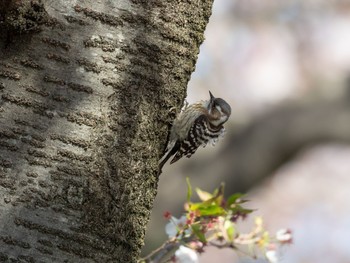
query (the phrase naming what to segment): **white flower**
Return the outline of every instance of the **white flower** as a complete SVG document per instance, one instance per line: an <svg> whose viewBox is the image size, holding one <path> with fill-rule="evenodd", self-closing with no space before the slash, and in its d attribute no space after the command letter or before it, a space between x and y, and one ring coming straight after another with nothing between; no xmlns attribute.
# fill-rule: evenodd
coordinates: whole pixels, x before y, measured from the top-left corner
<svg viewBox="0 0 350 263"><path fill-rule="evenodd" d="M181 245L177 251L175 252L176 262L183 263L195 263L199 262L198 254L193 250L187 247Z"/></svg>
<svg viewBox="0 0 350 263"><path fill-rule="evenodd" d="M276 238L279 242L284 244L287 243L291 243L292 241L292 234L291 230L287 229L281 229L276 232Z"/></svg>
<svg viewBox="0 0 350 263"><path fill-rule="evenodd" d="M166 224L165 229L165 231L169 238L174 238L180 229L181 229L185 226L187 219L185 215L182 216L182 217L178 219L174 217L172 217L170 221ZM186 229L184 233L185 233L185 236L187 236L191 235L191 229Z"/></svg>
<svg viewBox="0 0 350 263"><path fill-rule="evenodd" d="M277 253L275 249L270 249L266 251L265 255L267 259L270 263L277 263L279 262Z"/></svg>

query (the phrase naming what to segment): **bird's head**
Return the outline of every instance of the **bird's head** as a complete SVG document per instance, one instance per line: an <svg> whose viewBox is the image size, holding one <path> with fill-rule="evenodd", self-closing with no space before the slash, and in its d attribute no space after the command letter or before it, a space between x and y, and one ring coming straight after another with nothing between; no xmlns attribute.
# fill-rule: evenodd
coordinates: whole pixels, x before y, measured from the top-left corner
<svg viewBox="0 0 350 263"><path fill-rule="evenodd" d="M229 104L224 100L220 98L215 98L209 90L210 98L208 105L209 120L211 124L217 127L223 124L227 121L231 114L231 108Z"/></svg>

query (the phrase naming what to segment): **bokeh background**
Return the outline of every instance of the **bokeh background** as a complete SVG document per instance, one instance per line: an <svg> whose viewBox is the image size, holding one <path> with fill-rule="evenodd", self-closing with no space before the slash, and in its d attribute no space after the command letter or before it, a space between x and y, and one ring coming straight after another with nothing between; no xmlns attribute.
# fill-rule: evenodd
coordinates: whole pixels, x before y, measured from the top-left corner
<svg viewBox="0 0 350 263"><path fill-rule="evenodd" d="M228 101L232 107L232 116L226 126L228 134L214 147L201 148L191 159L184 159L170 166L166 164L160 179L159 190L148 229L144 254L159 246L166 238L164 227L166 223L162 216L164 211L171 211L177 218L181 215L186 196L186 176L190 177L192 184L210 192L222 182L226 182L226 193L247 192L251 208L259 208L255 214L264 218L266 228L272 232L285 227L292 229L294 236L293 244L283 251L281 262L295 263L344 263L350 262L350 89L349 81L350 67L350 0L273 0L269 1L253 0L215 0L212 16L206 31L206 40L202 46L196 68L188 87L188 103L209 98L208 91ZM219 262L257 262L229 250L208 249L200 258L200 263ZM252 220L243 223L250 225Z"/></svg>

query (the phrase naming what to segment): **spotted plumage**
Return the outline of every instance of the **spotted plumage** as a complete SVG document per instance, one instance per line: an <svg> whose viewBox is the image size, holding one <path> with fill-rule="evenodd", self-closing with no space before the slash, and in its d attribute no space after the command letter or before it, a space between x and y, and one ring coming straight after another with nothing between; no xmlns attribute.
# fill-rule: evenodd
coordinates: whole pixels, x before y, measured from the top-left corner
<svg viewBox="0 0 350 263"><path fill-rule="evenodd" d="M171 156L174 156L170 163L172 164L184 156L188 158L192 156L200 146L204 147L209 143L215 144L219 137L223 136L225 131L223 124L229 119L232 110L227 102L220 98L216 98L209 92L211 100L198 102L188 106L183 110L175 120L173 124L166 152L159 163L161 168Z"/></svg>

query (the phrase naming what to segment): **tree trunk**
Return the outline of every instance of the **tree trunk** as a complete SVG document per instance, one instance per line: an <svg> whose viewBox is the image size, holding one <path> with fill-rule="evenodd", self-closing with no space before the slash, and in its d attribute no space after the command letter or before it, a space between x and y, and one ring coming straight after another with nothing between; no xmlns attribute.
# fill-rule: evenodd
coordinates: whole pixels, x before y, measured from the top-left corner
<svg viewBox="0 0 350 263"><path fill-rule="evenodd" d="M0 8L0 124L0 222L0 261L41 262L136 262L142 246L146 227L157 189L158 177L158 161L164 150L169 125L174 117L172 109L179 109L185 96L186 86L194 67L205 27L211 13L212 1L181 1L143 0L117 1L70 1L58 0L45 2L22 0L9 2Z"/></svg>

